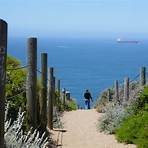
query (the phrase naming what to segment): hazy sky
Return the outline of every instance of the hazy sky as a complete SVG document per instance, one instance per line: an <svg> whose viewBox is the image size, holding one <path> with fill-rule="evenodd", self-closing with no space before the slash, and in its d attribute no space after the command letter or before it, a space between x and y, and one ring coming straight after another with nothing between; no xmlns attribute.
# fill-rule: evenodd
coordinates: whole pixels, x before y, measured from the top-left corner
<svg viewBox="0 0 148 148"><path fill-rule="evenodd" d="M9 24L9 36L29 36L33 35L48 36L102 36L114 34L120 35L121 34L131 33L138 34L148 34L148 0L0 0L0 18L5 19Z"/></svg>

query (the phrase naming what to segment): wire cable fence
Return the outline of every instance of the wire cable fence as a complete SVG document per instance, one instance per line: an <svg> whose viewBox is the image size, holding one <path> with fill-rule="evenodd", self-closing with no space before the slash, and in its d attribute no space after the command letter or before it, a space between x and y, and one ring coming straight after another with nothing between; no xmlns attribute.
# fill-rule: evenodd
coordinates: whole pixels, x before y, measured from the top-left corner
<svg viewBox="0 0 148 148"><path fill-rule="evenodd" d="M140 78L140 74L138 74L136 75L131 79L130 79L129 83L131 83L137 81L137 82L141 80L139 79L138 81L138 78ZM124 85L124 79L121 79L118 81L121 87L125 86Z"/></svg>
<svg viewBox="0 0 148 148"><path fill-rule="evenodd" d="M26 90L24 90L19 93L15 95L10 97L6 97L7 100L13 99L13 98L17 97L26 92Z"/></svg>
<svg viewBox="0 0 148 148"><path fill-rule="evenodd" d="M24 65L24 66L13 68L8 68L7 71L11 71L16 70L24 69L30 66L28 65Z"/></svg>
<svg viewBox="0 0 148 148"><path fill-rule="evenodd" d="M127 96L131 95L129 94L134 92L133 91L141 86L141 73L140 73L136 75L130 79L129 78L128 76L126 79L124 79L116 80L113 85L109 88L106 89L102 92L105 92L109 100L113 100L115 98L119 98L119 95L124 98L125 96L123 95L127 94ZM146 81L146 78L145 79Z"/></svg>
<svg viewBox="0 0 148 148"><path fill-rule="evenodd" d="M19 96L26 92L26 86L22 86L21 92L20 92L15 95L8 97L5 98L8 100L9 100ZM13 68L9 68L5 70L7 71L11 71L24 69L28 67L30 65L25 65L24 66ZM7 82L9 81L7 81L6 80L6 84L10 84L8 83Z"/></svg>
<svg viewBox="0 0 148 148"><path fill-rule="evenodd" d="M23 86L23 87L22 91L15 95L8 97L6 97L7 100L12 99L19 96L20 95L26 92L27 88L26 90L26 86ZM13 68L6 69L8 70L6 71L10 71L23 69L28 67L30 65L26 65L24 66ZM36 71L41 74L42 74L42 73L38 68Z"/></svg>
<svg viewBox="0 0 148 148"><path fill-rule="evenodd" d="M43 74L41 73L43 72L38 69L35 70L40 74ZM50 83L50 81L47 77L47 81L49 81Z"/></svg>
<svg viewBox="0 0 148 148"><path fill-rule="evenodd" d="M140 76L140 74L138 74L130 80L130 83L136 81L137 81L137 80Z"/></svg>

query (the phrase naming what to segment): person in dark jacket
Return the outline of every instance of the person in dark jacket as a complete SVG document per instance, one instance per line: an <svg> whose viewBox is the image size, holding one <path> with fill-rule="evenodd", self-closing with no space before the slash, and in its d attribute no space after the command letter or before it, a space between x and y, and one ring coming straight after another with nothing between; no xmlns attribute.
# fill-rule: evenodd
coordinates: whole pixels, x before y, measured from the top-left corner
<svg viewBox="0 0 148 148"><path fill-rule="evenodd" d="M86 90L84 94L85 104L85 109L90 109L90 99L93 103L93 100L90 92L88 91L90 90Z"/></svg>

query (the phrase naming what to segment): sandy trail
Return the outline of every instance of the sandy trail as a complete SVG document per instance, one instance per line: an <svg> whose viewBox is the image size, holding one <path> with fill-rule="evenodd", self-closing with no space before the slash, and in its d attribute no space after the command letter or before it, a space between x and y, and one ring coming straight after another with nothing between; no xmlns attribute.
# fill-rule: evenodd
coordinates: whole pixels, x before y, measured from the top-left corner
<svg viewBox="0 0 148 148"><path fill-rule="evenodd" d="M98 132L96 127L99 117L101 117L102 114L98 113L93 109L89 110L80 110L68 112L65 112L63 118L62 116L62 121L64 125L64 129L67 131L63 133L57 132L54 131L54 139L57 139L59 133L59 139L58 144L60 148L136 148L136 146L132 145L125 145L117 142L114 136L112 135L107 135L103 133Z"/></svg>

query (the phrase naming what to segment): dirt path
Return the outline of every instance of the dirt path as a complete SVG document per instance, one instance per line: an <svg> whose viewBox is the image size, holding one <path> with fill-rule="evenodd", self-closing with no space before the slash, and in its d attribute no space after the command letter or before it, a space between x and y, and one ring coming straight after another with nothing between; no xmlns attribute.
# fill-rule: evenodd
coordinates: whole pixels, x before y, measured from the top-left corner
<svg viewBox="0 0 148 148"><path fill-rule="evenodd" d="M54 137L56 140L59 135L59 139L58 144L60 148L135 148L135 146L133 145L126 145L118 143L113 135L106 135L97 131L96 125L101 114L99 114L93 109L91 110L80 110L68 112L64 113L64 115L62 119L62 121L64 125L64 129L68 131L64 132L65 133L54 132Z"/></svg>

